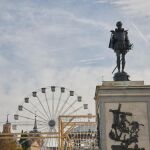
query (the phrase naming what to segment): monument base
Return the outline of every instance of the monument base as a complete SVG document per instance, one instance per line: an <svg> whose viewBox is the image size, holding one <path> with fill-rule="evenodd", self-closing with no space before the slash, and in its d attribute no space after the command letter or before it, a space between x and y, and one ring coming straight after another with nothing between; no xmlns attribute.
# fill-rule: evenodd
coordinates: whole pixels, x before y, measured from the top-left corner
<svg viewBox="0 0 150 150"><path fill-rule="evenodd" d="M125 72L117 72L116 74L115 72L114 78L113 76L114 81L131 81L129 79L129 75Z"/></svg>
<svg viewBox="0 0 150 150"><path fill-rule="evenodd" d="M150 85L144 85L144 81L103 81L102 84L96 87L95 97L96 107L97 122L98 128L99 145L100 149L105 150L150 150Z"/></svg>

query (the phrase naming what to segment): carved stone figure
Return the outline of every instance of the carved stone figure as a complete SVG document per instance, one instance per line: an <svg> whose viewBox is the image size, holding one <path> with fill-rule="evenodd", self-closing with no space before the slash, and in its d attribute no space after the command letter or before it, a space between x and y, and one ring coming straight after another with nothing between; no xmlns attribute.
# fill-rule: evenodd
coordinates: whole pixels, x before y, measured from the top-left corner
<svg viewBox="0 0 150 150"><path fill-rule="evenodd" d="M109 111L113 114L113 119L112 128L109 134L110 139L111 139L117 142L120 142L120 144L111 146L112 150L145 150L145 148L139 148L138 144L139 140L138 137L139 139L140 126L145 126L142 124L140 124L136 121L131 121L131 123L128 119L128 117L132 116L132 113L128 112L121 112L121 104L119 104L118 109L114 110L110 109Z"/></svg>

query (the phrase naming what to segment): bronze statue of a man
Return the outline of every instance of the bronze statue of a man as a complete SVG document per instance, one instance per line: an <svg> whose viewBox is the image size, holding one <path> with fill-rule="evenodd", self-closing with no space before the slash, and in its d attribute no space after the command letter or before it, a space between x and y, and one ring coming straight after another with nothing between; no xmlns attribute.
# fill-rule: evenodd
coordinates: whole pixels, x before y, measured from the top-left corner
<svg viewBox="0 0 150 150"><path fill-rule="evenodd" d="M109 48L112 48L116 54L117 58L117 67L115 68L118 68L118 72L120 72L120 67L122 61L122 68L121 72L124 72L125 64L125 56L128 51L132 48L132 44L130 44L130 42L128 38L128 31L123 28L122 27L122 22L120 21L119 20L116 24L117 28L115 30L111 30L111 36L109 46Z"/></svg>

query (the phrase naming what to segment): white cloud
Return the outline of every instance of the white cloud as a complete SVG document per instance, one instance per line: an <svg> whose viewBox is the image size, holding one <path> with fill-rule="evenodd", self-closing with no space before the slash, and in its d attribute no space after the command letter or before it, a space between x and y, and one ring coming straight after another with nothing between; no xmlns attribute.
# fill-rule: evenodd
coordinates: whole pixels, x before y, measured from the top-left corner
<svg viewBox="0 0 150 150"><path fill-rule="evenodd" d="M110 30L111 26L109 24L102 21L97 22L97 21L92 20L78 17L74 16L76 15L70 14L69 15L72 19L73 20L82 24L85 24L100 28L102 28L106 30Z"/></svg>
<svg viewBox="0 0 150 150"><path fill-rule="evenodd" d="M140 16L149 16L150 14L149 10L150 6L150 1L148 0L95 0L99 3L107 3L115 5L120 7L124 12L124 13L137 16L137 17Z"/></svg>
<svg viewBox="0 0 150 150"><path fill-rule="evenodd" d="M132 24L133 26L138 33L138 34L145 42L149 47L150 45L150 43L146 37L142 32L137 26L137 24L136 26L133 22Z"/></svg>

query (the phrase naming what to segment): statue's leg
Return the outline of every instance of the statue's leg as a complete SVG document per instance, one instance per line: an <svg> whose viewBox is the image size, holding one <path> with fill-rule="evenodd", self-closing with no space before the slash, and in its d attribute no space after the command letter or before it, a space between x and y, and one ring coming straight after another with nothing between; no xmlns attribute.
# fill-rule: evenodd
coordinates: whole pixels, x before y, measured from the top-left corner
<svg viewBox="0 0 150 150"><path fill-rule="evenodd" d="M125 64L125 54L122 53L122 72L124 72Z"/></svg>
<svg viewBox="0 0 150 150"><path fill-rule="evenodd" d="M116 51L117 59L117 66L119 73L120 71L120 52L118 51Z"/></svg>

